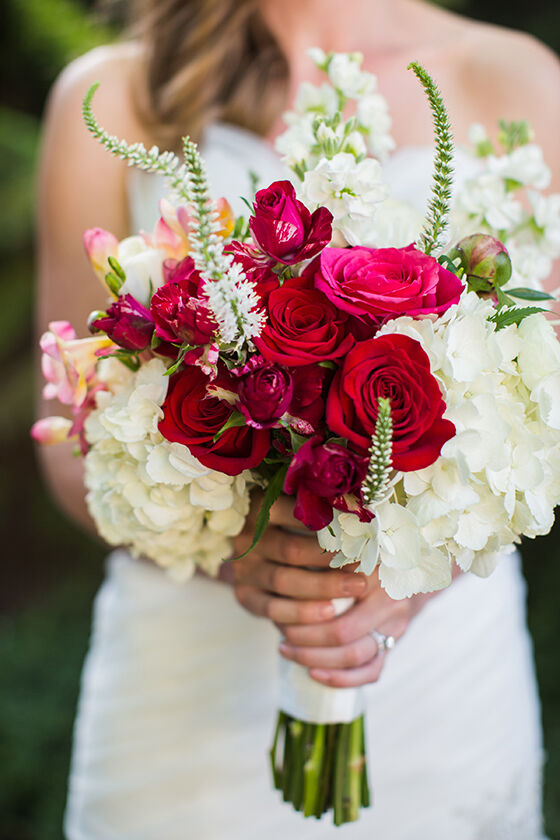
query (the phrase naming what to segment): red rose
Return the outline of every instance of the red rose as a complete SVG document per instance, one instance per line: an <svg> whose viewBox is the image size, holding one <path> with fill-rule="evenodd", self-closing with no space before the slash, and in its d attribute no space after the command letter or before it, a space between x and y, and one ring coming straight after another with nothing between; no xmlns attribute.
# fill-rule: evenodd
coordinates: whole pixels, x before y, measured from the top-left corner
<svg viewBox="0 0 560 840"><path fill-rule="evenodd" d="M363 454L368 451L375 428L377 416L377 401L379 397L390 398L393 426L393 467L398 470L409 471L427 467L437 459L444 443L456 434L454 424L442 418L446 407L438 383L431 373L429 359L418 341L400 334L388 334L354 345L334 379L327 400L327 420L330 429L347 439Z"/></svg>
<svg viewBox="0 0 560 840"><path fill-rule="evenodd" d="M317 365L310 365L295 368L291 370L293 389L293 395L289 410L291 418L291 425L299 432L303 434L313 434L324 419L324 400L322 395L325 379L332 373L324 368Z"/></svg>
<svg viewBox="0 0 560 840"><path fill-rule="evenodd" d="M399 249L392 248L378 249L358 247L346 249L326 248L315 263L314 284L340 309L374 322L378 325L392 318L402 315L416 316L433 313L441 314L458 301L464 286L456 275L444 268L433 257L426 255L412 245Z"/></svg>
<svg viewBox="0 0 560 840"><path fill-rule="evenodd" d="M302 202L298 201L293 185L288 181L278 181L255 193L254 214L248 223L254 240L263 253L275 262L291 265L315 256L330 242L332 235L332 214L325 207L319 207L312 215Z"/></svg>
<svg viewBox="0 0 560 840"><path fill-rule="evenodd" d="M263 356L269 360L291 366L300 366L340 357L348 351L354 342L352 337L346 331L347 313L339 311L335 305L330 302L322 292L312 288L306 279L298 277L287 280L282 287L272 292L268 299L268 317L266 325L258 338L253 339L255 344Z"/></svg>
<svg viewBox="0 0 560 840"><path fill-rule="evenodd" d="M184 444L203 465L229 475L238 475L244 470L258 466L267 454L270 446L270 433L266 430L257 430L247 426L227 429L214 444L213 438L225 424L235 409L229 402L211 394L214 388L221 388L228 391L236 391L236 382L222 371L211 383L206 375L197 366L190 366L171 377L167 396L162 407L164 416L159 425L159 431L167 440Z"/></svg>
<svg viewBox="0 0 560 840"><path fill-rule="evenodd" d="M188 257L176 264L164 263L164 274L166 283L157 290L152 297L150 306L156 327L156 333L163 341L180 343L187 342L196 345L204 345L213 341L217 327L202 291L204 281L197 270L191 257Z"/></svg>
<svg viewBox="0 0 560 840"><path fill-rule="evenodd" d="M312 530L319 530L329 525L333 517L333 505L338 498L359 488L363 480L367 466L367 459L362 458L344 447L333 443L322 443L320 438L316 437L304 443L293 457L287 473L283 490L290 495L296 494L297 500L293 515Z"/></svg>

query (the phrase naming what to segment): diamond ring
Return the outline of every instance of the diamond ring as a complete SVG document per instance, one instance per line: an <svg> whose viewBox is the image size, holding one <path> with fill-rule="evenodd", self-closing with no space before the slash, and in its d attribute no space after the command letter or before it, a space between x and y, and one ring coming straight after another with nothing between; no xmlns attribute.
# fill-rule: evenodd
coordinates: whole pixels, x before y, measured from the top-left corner
<svg viewBox="0 0 560 840"><path fill-rule="evenodd" d="M370 634L376 642L378 649L378 654L383 652L390 651L394 647L395 643L395 638L391 635L386 635L376 630L372 630Z"/></svg>

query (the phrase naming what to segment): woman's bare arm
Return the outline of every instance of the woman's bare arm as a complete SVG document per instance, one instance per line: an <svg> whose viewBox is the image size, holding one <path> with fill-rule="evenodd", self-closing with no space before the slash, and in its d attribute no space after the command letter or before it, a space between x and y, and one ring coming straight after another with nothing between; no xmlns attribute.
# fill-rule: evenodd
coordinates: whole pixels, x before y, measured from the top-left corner
<svg viewBox="0 0 560 840"><path fill-rule="evenodd" d="M126 166L111 157L89 134L81 118L81 102L90 85L98 80L101 84L95 99L95 111L100 121L109 131L132 141L146 139L133 115L131 89L135 60L133 48L124 45L97 49L68 66L55 84L47 105L39 170L37 217L38 258L36 323L38 337L52 320L69 320L80 337L87 334L87 317L92 310L106 307L107 295L91 269L82 245L83 230L93 227L103 227L119 238L127 234ZM83 525L93 528L84 503L83 466L81 459L74 457L72 444L61 444L51 447L40 447L39 455L44 474L52 492L65 512ZM38 416L63 413L64 408L55 401L45 401L39 396ZM39 395L43 384L38 374Z"/></svg>

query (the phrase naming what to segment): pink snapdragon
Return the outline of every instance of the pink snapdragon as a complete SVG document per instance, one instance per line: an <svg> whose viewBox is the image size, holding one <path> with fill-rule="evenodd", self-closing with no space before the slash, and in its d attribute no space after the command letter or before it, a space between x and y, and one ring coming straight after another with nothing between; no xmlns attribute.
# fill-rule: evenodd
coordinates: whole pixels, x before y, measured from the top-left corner
<svg viewBox="0 0 560 840"><path fill-rule="evenodd" d="M85 402L88 393L95 385L95 365L99 358L115 346L109 338L103 335L82 339L77 339L75 331L67 321L57 321L49 323L49 331L45 332L39 342L43 352L42 361L42 370L47 382L43 390L44 399L57 398L61 403L78 408Z"/></svg>
<svg viewBox="0 0 560 840"><path fill-rule="evenodd" d="M83 236L83 242L87 255L96 274L103 283L106 275L111 269L109 262L109 257L118 258L118 241L113 234L100 228L87 229Z"/></svg>
<svg viewBox="0 0 560 840"><path fill-rule="evenodd" d="M43 445L52 445L60 443L68 439L73 425L72 421L65 417L59 416L50 416L41 419L34 423L31 430L31 435L35 441Z"/></svg>

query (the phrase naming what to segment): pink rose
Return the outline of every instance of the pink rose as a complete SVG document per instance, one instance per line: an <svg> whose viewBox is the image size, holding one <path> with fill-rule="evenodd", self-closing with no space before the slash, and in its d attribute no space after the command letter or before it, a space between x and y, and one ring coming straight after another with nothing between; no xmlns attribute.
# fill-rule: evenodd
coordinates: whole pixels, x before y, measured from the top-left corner
<svg viewBox="0 0 560 840"><path fill-rule="evenodd" d="M393 318L403 315L415 317L428 314L441 314L458 301L464 286L456 275L444 268L433 257L426 255L411 245L400 249L391 248L377 249L362 247L325 249L309 270L313 272L315 285L339 308L377 326Z"/></svg>
<svg viewBox="0 0 560 840"><path fill-rule="evenodd" d="M262 252L275 262L291 265L315 256L330 242L332 235L332 214L325 207L320 207L311 214L304 204L297 199L293 185L288 181L278 181L256 193L254 205L254 215L248 223L254 240Z"/></svg>

